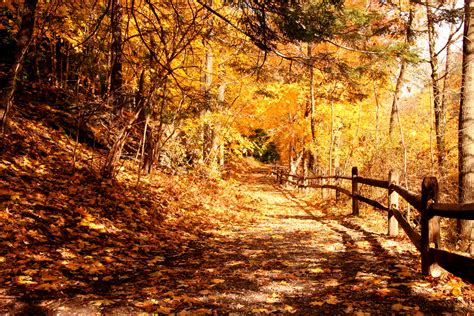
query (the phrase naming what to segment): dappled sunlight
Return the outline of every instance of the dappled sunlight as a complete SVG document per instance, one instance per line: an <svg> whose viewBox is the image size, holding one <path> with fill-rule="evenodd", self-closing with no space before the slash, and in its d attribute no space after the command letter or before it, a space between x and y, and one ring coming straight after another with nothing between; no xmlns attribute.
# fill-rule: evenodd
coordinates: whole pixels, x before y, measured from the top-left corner
<svg viewBox="0 0 474 316"><path fill-rule="evenodd" d="M307 314L322 313L341 314L346 313L413 312L437 309L455 311L464 306L452 295L447 301L445 293L466 293L468 287L450 284L448 289L420 277L418 264L408 245L395 239L387 239L383 233L363 228L366 219L348 217L344 208L318 206L311 195L276 186L264 171L258 171L250 184L242 180L232 184L233 196L228 192L224 202L196 200L188 205L159 200L158 204L167 203L169 212L155 218L154 209L142 206L130 192L122 191L125 201L110 206L118 208L119 212L100 212L92 205L70 207L60 213L46 208L34 213L28 221L29 230L20 230L30 242L41 246L33 251L27 246L13 256L1 256L9 268L2 272L14 276L4 286L10 286L9 295L30 289L32 298L48 295L61 297L62 301L50 300L48 307L66 314L87 303L89 312L129 313L137 310L167 314L178 312L204 314L219 310L241 313L284 313ZM82 191L98 191L107 196L107 183L103 187L91 182ZM47 303L29 304L12 299L11 304L41 310ZM210 184L208 189L218 195L220 189ZM14 224L11 213L1 213L10 222ZM162 194L170 190L162 186L155 188ZM42 246L51 239L55 248ZM139 220L148 221L149 226L138 225ZM67 237L60 243L54 243L59 236ZM106 203L105 199L94 198L94 202ZM78 176L76 181L84 181L88 177ZM41 224L32 225L33 219ZM21 266L15 270L13 263ZM189 216L191 209L195 217Z"/></svg>

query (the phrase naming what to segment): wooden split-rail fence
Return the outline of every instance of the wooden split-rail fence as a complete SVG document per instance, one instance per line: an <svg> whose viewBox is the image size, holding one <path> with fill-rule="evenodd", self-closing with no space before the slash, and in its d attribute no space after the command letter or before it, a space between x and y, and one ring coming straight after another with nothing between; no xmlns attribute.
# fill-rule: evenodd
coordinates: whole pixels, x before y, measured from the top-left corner
<svg viewBox="0 0 474 316"><path fill-rule="evenodd" d="M331 189L336 191L336 201L340 196L340 192L352 198L352 215L359 216L359 201L388 212L388 235L393 236L398 235L398 230L400 226L420 253L421 257L421 270L423 275L427 276L435 273L437 265L468 282L474 283L474 259L466 256L440 249L440 232L439 217L457 219L474 220L474 203L464 204L452 204L438 203L438 180L434 177L424 177L421 186L421 194L414 193L400 186L398 173L394 171L389 172L388 180L373 179L359 176L357 167L353 167L351 176L338 175L334 176L304 177L289 173L285 167L273 166L272 173L280 184L288 183L301 188L312 188ZM420 213L421 234L415 230L399 209L398 205L399 195ZM388 206L359 194L359 183L388 190ZM351 181L351 190L341 187L341 181ZM336 184L327 184L330 179L334 180ZM430 247L433 242L435 247Z"/></svg>

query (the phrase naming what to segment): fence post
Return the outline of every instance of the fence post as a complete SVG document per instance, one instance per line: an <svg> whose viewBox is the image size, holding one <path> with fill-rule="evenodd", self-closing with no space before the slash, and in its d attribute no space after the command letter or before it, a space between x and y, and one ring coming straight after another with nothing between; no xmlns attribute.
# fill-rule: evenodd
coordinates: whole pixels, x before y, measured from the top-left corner
<svg viewBox="0 0 474 316"><path fill-rule="evenodd" d="M391 170L389 173L389 177L388 182L389 180L388 197L388 236L397 236L399 228L398 226L398 222L395 217L393 213L392 209L399 209L399 198L398 194L391 188L391 184L398 184L399 180L399 173L395 170Z"/></svg>
<svg viewBox="0 0 474 316"><path fill-rule="evenodd" d="M439 237L439 224L438 226L437 231L430 231L430 220L432 216L430 214L430 204L437 202L438 196L438 183L436 177L425 177L422 182L421 213L421 257L422 273L425 277L431 274L431 267L433 263L430 253L430 237L434 236L437 233Z"/></svg>
<svg viewBox="0 0 474 316"><path fill-rule="evenodd" d="M359 201L354 197L359 194L358 187L358 183L357 179L358 175L358 169L357 167L353 167L352 170L352 215L357 216L359 216Z"/></svg>

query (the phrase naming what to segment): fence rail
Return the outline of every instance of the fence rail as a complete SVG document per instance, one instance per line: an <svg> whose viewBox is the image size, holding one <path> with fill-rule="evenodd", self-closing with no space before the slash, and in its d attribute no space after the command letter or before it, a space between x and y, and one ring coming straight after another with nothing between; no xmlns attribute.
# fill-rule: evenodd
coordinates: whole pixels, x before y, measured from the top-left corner
<svg viewBox="0 0 474 316"><path fill-rule="evenodd" d="M434 267L437 265L468 282L474 283L474 258L465 256L439 249L440 243L440 232L439 217L468 220L474 220L474 203L462 204L448 204L438 203L438 180L434 177L425 177L421 185L421 194L414 193L398 185L398 174L394 171L389 172L388 180L373 179L359 176L357 167L353 167L351 176L338 175L334 176L308 177L302 177L298 175L289 173L285 167L274 166L272 173L280 184L289 183L302 188L312 188L331 189L349 196L352 200L352 215L359 216L359 201L388 212L388 234L395 237L398 233L398 227L402 228L410 240L420 253L422 275L433 275ZM421 234L417 232L405 218L398 208L398 199L399 195L421 214ZM359 184L362 184L388 190L388 206L359 194ZM343 188L339 185L328 184L324 183L329 179L338 180L351 180L351 190ZM433 242L435 247L430 247Z"/></svg>

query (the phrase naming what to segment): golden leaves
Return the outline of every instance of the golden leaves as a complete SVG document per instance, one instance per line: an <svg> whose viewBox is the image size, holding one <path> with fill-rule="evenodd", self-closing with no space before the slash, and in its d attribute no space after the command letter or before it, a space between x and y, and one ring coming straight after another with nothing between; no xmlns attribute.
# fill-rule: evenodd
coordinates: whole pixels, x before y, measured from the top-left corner
<svg viewBox="0 0 474 316"><path fill-rule="evenodd" d="M376 291L379 295L383 297L390 296L395 296L400 294L398 289L392 288L380 288L382 289L377 289Z"/></svg>
<svg viewBox="0 0 474 316"><path fill-rule="evenodd" d="M226 281L223 279L212 279L211 282L217 285L218 284L224 283Z"/></svg>
<svg viewBox="0 0 474 316"><path fill-rule="evenodd" d="M148 262L151 264L154 264L163 262L164 260L165 262L165 257L161 256L156 256Z"/></svg>
<svg viewBox="0 0 474 316"><path fill-rule="evenodd" d="M391 306L391 308L392 310L398 312L403 312L403 311L407 312L409 311L415 313L413 314L418 314L420 308L418 307L420 306L414 306L414 307L402 305L401 303L396 303ZM420 312L422 316L424 314Z"/></svg>
<svg viewBox="0 0 474 316"><path fill-rule="evenodd" d="M340 285L339 281L336 279L331 279L327 281L325 281L324 286L327 287L335 287Z"/></svg>
<svg viewBox="0 0 474 316"><path fill-rule="evenodd" d="M314 301L309 304L312 306L319 306L319 307L324 305L325 304L332 305L336 305L340 303L341 302L336 296L332 295L328 295L326 300L322 301Z"/></svg>
<svg viewBox="0 0 474 316"><path fill-rule="evenodd" d="M317 274L326 272L322 269L318 267L316 268L312 268L308 270L311 273Z"/></svg>
<svg viewBox="0 0 474 316"><path fill-rule="evenodd" d="M26 285L37 284L37 282L33 280L33 278L29 275L20 275L16 277L15 280L16 283L22 285Z"/></svg>
<svg viewBox="0 0 474 316"><path fill-rule="evenodd" d="M107 306L115 304L115 301L111 300L104 299L102 300L95 300L88 302L92 305L97 306Z"/></svg>
<svg viewBox="0 0 474 316"><path fill-rule="evenodd" d="M245 262L241 261L228 261L230 262L226 262L225 265L225 266L232 267L241 265L245 265Z"/></svg>
<svg viewBox="0 0 474 316"><path fill-rule="evenodd" d="M156 271L154 272L149 274L149 276L155 278L159 278L163 277L163 273L160 271Z"/></svg>

